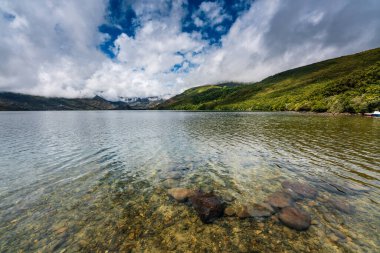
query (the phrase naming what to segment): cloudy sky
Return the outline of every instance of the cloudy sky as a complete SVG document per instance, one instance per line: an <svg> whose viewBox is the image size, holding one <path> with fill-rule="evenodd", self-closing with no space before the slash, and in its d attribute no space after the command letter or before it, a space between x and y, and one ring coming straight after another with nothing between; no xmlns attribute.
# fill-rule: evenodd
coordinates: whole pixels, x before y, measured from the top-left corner
<svg viewBox="0 0 380 253"><path fill-rule="evenodd" d="M140 1L120 0L0 0L0 91L10 91L49 96L81 97L101 94L107 98L176 94L189 87L232 80L246 82L258 81L277 72L334 57L357 52L380 46L380 0L262 0L248 1L218 0L214 1L186 0L171 1L161 0Z"/></svg>

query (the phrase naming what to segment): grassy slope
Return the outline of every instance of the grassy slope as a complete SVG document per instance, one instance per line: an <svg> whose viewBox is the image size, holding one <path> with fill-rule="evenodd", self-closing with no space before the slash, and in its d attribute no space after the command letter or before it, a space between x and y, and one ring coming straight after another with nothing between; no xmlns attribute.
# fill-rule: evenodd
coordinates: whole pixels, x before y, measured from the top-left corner
<svg viewBox="0 0 380 253"><path fill-rule="evenodd" d="M380 48L356 54L333 59L286 71L267 78L258 83L235 85L226 84L201 86L189 89L165 102L156 108L160 109L201 110L242 110L265 111L280 111L287 110L296 111L335 112L368 112L380 108Z"/></svg>

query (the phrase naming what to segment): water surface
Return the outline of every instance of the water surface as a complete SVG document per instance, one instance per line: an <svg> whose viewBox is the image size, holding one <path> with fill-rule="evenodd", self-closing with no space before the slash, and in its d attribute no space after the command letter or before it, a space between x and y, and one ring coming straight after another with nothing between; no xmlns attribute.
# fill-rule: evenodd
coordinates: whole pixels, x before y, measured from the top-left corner
<svg viewBox="0 0 380 253"><path fill-rule="evenodd" d="M0 252L50 252L54 251L111 252L171 251L182 252L280 252L318 251L323 252L379 252L380 248L380 156L380 119L351 116L330 116L294 113L256 113L129 111L81 111L67 112L0 112ZM279 190L284 180L305 182L319 190L316 200L303 200L296 204L311 214L313 225L305 232L299 232L282 225L275 216L265 219L226 217L206 226L201 222L192 208L185 204L176 202L167 195L168 188L179 187L212 191L223 199L229 207L263 202L270 194ZM328 204L335 200L343 201L355 207L355 212L348 215Z"/></svg>

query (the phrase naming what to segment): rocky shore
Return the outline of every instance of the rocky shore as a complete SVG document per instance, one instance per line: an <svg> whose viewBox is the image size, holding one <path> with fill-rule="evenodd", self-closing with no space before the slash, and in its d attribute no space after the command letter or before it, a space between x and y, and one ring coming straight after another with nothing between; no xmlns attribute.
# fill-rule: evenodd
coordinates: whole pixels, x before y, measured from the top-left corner
<svg viewBox="0 0 380 253"><path fill-rule="evenodd" d="M313 223L313 219L311 215L301 207L300 203L306 203L308 207L313 208L316 204L316 199L318 196L318 192L316 188L306 182L290 181L286 180L281 183L282 187L275 192L267 196L266 200L261 203L243 205L239 204L229 204L220 196L215 195L212 190L209 192L204 192L198 189L174 188L169 189L168 193L176 202L185 204L192 208L197 214L201 221L206 224L214 221L223 217L235 217L239 219L271 219L275 220L289 228L299 231L306 231ZM336 210L344 214L352 214L356 211L354 206L342 199L336 197L327 199L319 198L320 204ZM365 187L358 189L343 188L347 191L365 191ZM336 193L337 189L333 184L327 184L331 187L331 191ZM338 193L344 192L342 189Z"/></svg>

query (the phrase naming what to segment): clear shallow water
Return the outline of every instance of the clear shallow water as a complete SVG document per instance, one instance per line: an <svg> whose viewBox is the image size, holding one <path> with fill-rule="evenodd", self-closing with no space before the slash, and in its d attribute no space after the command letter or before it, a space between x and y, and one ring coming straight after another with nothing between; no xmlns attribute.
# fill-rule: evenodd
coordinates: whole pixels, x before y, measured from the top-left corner
<svg viewBox="0 0 380 253"><path fill-rule="evenodd" d="M82 251L86 252L123 251L139 252L143 251L240 252L265 251L378 252L380 248L380 156L380 119L344 116L330 116L290 113L251 113L124 111L77 112L1 112L0 118L0 252L32 251ZM279 190L284 180L306 182L318 190L318 199L301 201L297 204L311 214L313 225L305 232L297 232L282 225L275 216L263 220L226 217L205 226L198 218L194 210L185 204L177 203L168 196L167 188L180 187L213 191L230 206L239 206L265 201L270 194ZM328 204L338 199L355 207L355 213L347 214Z"/></svg>

